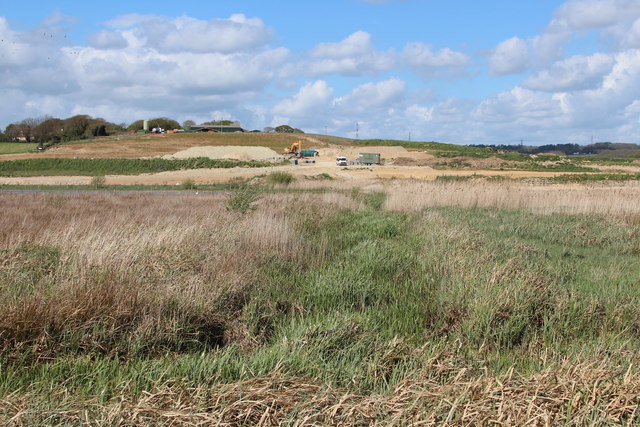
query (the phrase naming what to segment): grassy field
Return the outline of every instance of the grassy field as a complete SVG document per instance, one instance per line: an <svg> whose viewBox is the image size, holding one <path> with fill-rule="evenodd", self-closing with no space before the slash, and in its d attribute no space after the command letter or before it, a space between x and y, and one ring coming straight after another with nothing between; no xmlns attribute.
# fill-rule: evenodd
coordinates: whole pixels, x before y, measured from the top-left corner
<svg viewBox="0 0 640 427"><path fill-rule="evenodd" d="M35 150L38 144L34 143L24 143L4 142L0 142L0 154L11 154L31 152Z"/></svg>
<svg viewBox="0 0 640 427"><path fill-rule="evenodd" d="M93 176L110 174L133 175L144 173L153 173L185 169L220 168L247 167L261 167L273 165L273 163L257 161L222 160L204 158L174 159L171 160L159 158L145 159L113 159L109 158L89 159L66 159L42 158L40 159L29 159L0 162L0 176L50 176L73 175L84 175Z"/></svg>
<svg viewBox="0 0 640 427"><path fill-rule="evenodd" d="M245 190L228 194L1 194L0 231L0 423L33 424L177 424L268 425L298 421L304 424L463 424L476 423L623 424L640 422L640 303L640 210L637 197L628 201L630 209L602 214L562 213L555 198L541 195L534 210L523 203L521 210L482 206L490 191L514 204L523 193L502 183L463 183L476 198L475 206L467 206L464 192L450 192L461 183L436 183L424 191L433 197L424 205L401 209L404 197L415 197L419 188L406 188L406 195L357 189L316 194L258 193L253 209L244 214L225 208ZM601 193L577 191L574 199L562 197L579 212ZM449 206L438 206L438 192L449 194Z"/></svg>

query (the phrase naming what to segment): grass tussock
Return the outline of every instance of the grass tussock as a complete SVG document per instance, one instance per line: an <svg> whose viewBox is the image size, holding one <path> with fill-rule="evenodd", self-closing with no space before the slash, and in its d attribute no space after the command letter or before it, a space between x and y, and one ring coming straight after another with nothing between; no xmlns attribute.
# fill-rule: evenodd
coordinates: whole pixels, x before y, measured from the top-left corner
<svg viewBox="0 0 640 427"><path fill-rule="evenodd" d="M225 207L229 194L45 194L0 194L3 210L0 226L0 422L28 425L92 422L99 424L339 424L461 424L504 423L590 424L639 422L640 301L640 223L600 214L553 213L548 200L537 212L526 204L517 209L486 207L489 187L455 183L431 183L430 192L450 190L448 206L432 206L443 194L397 212L398 195L376 181L360 189L319 193L262 193L254 208L243 213ZM515 187L491 200L513 203ZM476 205L463 206L471 192L477 195ZM427 196L428 191L414 191L414 200ZM590 197L609 194L585 189Z"/></svg>

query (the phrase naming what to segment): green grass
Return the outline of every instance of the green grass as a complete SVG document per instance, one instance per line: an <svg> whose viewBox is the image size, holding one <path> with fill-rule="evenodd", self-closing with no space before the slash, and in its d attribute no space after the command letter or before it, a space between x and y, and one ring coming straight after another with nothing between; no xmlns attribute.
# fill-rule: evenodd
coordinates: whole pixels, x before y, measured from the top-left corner
<svg viewBox="0 0 640 427"><path fill-rule="evenodd" d="M268 184L277 185L283 185L285 186L290 184L296 179L293 175L287 172L273 172L266 176Z"/></svg>
<svg viewBox="0 0 640 427"><path fill-rule="evenodd" d="M262 167L274 165L273 163L254 161L217 160L206 158L197 158L170 160L158 158L148 159L63 159L44 158L40 159L31 159L0 162L0 176L48 176L71 175L87 175L91 176L115 174L131 175L145 173L153 173L185 169L215 168L252 167Z"/></svg>
<svg viewBox="0 0 640 427"><path fill-rule="evenodd" d="M352 197L365 202L363 210L336 210L331 215L320 214L313 205L286 209L287 220L307 248L306 256L263 251L249 267L257 280L237 293L221 294L210 307L188 298L181 303L167 299L158 307L140 297L139 304L156 313L163 334L154 334L145 341L135 341L137 315L124 309L99 311L84 323L45 323L46 331L39 342L23 338L24 347L2 338L0 397L28 390L46 407L56 408L64 394L104 403L121 395L138 396L166 382L179 383L181 388L210 388L276 373L287 378L303 378L364 395L385 393L429 366L433 358L446 352L454 366L441 366L443 379L456 376L464 366L468 375L501 375L513 368L523 375L554 366L560 360L595 363L605 357L622 374L631 364L640 362L640 225L621 224L604 217L580 215L542 215L516 210L441 208L410 215L380 211L386 194L353 192ZM82 278L87 289L122 288L129 292L142 285L162 286L211 280L211 289L226 285L202 273L212 240L203 229L203 236L195 236L178 253L140 254L135 264L150 263L145 277L99 272ZM53 243L49 246L26 245L4 249L0 256L7 266L0 275L0 303L8 306L72 274L60 264L70 254ZM245 335L225 341L211 338L211 331L230 332L241 325ZM172 321L176 330L161 324Z"/></svg>
<svg viewBox="0 0 640 427"><path fill-rule="evenodd" d="M602 181L635 181L640 180L640 173L595 173L591 174L567 174L549 178L550 181L555 182L579 182Z"/></svg>
<svg viewBox="0 0 640 427"><path fill-rule="evenodd" d="M597 170L590 167L582 166L574 164L569 161L563 161L555 163L544 164L536 161L528 161L523 163L504 163L498 168L501 170L516 170L539 171L577 172L593 172Z"/></svg>
<svg viewBox="0 0 640 427"><path fill-rule="evenodd" d="M484 148L471 147L463 145L449 144L446 143L432 142L406 141L400 140L372 139L365 140L354 140L349 142L354 145L371 146L399 146L410 149L431 150L442 150L445 152L461 153L460 155L467 155L470 153L479 153L479 155L485 154L490 155L491 151Z"/></svg>
<svg viewBox="0 0 640 427"><path fill-rule="evenodd" d="M13 154L31 152L35 151L38 144L34 143L27 143L5 142L0 142L0 154Z"/></svg>

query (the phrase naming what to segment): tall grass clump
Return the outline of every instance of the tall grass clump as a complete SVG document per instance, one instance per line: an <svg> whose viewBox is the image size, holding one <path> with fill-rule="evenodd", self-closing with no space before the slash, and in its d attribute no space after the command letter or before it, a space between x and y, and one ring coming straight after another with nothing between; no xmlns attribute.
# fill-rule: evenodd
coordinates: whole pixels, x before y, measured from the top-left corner
<svg viewBox="0 0 640 427"><path fill-rule="evenodd" d="M267 177L267 182L272 185L281 185L286 186L292 183L295 179L293 175L287 172L271 172Z"/></svg>
<svg viewBox="0 0 640 427"><path fill-rule="evenodd" d="M257 209L257 203L260 198L260 191L256 186L245 184L238 187L238 188L229 193L225 202L225 205L228 211L243 214L253 211Z"/></svg>
<svg viewBox="0 0 640 427"><path fill-rule="evenodd" d="M106 179L103 175L99 175L91 178L90 184L93 188L97 189L104 188L106 185Z"/></svg>

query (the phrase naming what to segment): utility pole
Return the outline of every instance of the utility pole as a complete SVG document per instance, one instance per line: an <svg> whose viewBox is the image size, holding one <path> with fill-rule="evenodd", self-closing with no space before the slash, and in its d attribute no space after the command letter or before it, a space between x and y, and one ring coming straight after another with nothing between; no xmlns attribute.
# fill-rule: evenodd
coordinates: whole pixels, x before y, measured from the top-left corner
<svg viewBox="0 0 640 427"><path fill-rule="evenodd" d="M359 124L356 120L356 139L359 139Z"/></svg>
<svg viewBox="0 0 640 427"><path fill-rule="evenodd" d="M408 140L410 143L411 139L411 133L409 130Z"/></svg>

